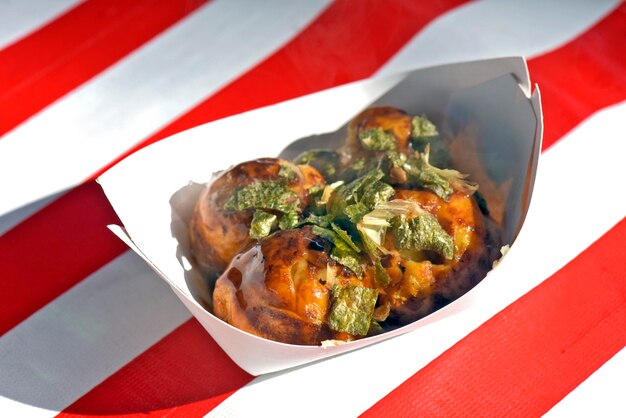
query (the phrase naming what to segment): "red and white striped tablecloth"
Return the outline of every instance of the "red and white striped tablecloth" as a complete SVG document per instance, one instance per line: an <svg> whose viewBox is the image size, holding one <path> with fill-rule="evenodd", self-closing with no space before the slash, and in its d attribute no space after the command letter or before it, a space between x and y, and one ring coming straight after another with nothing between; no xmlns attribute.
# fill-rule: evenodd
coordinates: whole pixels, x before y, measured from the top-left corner
<svg viewBox="0 0 626 418"><path fill-rule="evenodd" d="M626 416L626 195L626 5L615 0L523 1L282 0L83 0L0 0L0 417L79 416L346 416ZM515 55L527 56L531 80L541 88L545 129L540 166L528 220L516 244L530 255L503 296L502 309L442 352L428 353L429 362L417 361L406 347L421 348L410 334L383 342L372 359L366 349L295 369L254 378L231 361L148 266L105 227L118 221L94 178L120 159L155 141L206 122L375 75L450 62Z"/></svg>

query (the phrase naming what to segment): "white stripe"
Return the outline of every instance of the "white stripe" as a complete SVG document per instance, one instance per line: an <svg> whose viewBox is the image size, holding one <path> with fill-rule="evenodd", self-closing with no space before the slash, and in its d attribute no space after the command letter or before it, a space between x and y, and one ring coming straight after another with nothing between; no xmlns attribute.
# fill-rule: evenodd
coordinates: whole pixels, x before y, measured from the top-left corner
<svg viewBox="0 0 626 418"><path fill-rule="evenodd" d="M17 41L55 18L81 2L81 0L2 0L0 3L0 49L1 49Z"/></svg>
<svg viewBox="0 0 626 418"><path fill-rule="evenodd" d="M598 0L548 1L538 0L516 1L487 0L469 3L437 18L413 39L381 69L380 74L387 74L392 72L459 61L511 56L524 56L529 57L545 53L566 43L585 31L608 14L619 5L620 0Z"/></svg>
<svg viewBox="0 0 626 418"><path fill-rule="evenodd" d="M51 416L62 410L189 318L190 314L174 295L171 290L137 255L128 251L31 316L0 338L0 410L3 416Z"/></svg>
<svg viewBox="0 0 626 418"><path fill-rule="evenodd" d="M293 417L293 411L298 409L298 416L316 417L329 410L338 416L356 416L364 411L467 334L552 274L575 257L623 218L626 214L626 199L613 191L613 181L599 182L587 173L602 173L602 178L615 179L621 176L621 159L626 151L620 128L626 115L626 102L591 117L541 156L533 199L526 223L509 254L499 266L497 280L488 277L490 292L474 298L473 302L482 309L467 310L431 323L413 332L345 355L293 370L258 378L232 395L216 408L209 417L255 416ZM580 192L590 190L603 202L599 206L596 198L580 199ZM310 401L312 387L320 391L323 401L316 403ZM421 343L426 337L431 339L435 348L427 353ZM593 222L579 222L593 213ZM589 158L594 151L603 158ZM572 225L577 225L576 234L571 233ZM279 396L281 402L267 402ZM541 263L529 263L528 260L541 260Z"/></svg>
<svg viewBox="0 0 626 418"><path fill-rule="evenodd" d="M205 6L88 83L52 105L0 139L0 214L47 195L79 183L133 145L158 130L231 81L288 41L326 6L327 0L283 2L279 0L263 1L216 1Z"/></svg>
<svg viewBox="0 0 626 418"><path fill-rule="evenodd" d="M617 418L626 416L626 399L624 392L626 385L626 348L624 348L550 410L544 417L548 418L569 417L599 417L608 418L613 417Z"/></svg>

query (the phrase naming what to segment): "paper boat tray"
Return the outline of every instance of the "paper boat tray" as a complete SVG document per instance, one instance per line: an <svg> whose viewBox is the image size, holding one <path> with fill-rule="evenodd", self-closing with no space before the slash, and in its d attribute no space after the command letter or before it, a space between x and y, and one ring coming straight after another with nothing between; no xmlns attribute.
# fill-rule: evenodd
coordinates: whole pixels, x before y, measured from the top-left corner
<svg viewBox="0 0 626 418"><path fill-rule="evenodd" d="M370 105L386 104L402 109L411 114L425 114L444 131L455 132L462 142L467 137L467 151L455 155L455 168L470 174L470 178L489 176L492 183L500 186L481 190L489 204L500 207L504 243L512 244L521 228L530 203L541 145L542 125L540 98L537 87L532 93L525 59L516 57L444 65L381 78L368 79L206 124L170 137L134 153L103 174L98 180L122 223L124 228L112 226L112 230L146 261L170 286L174 292L215 340L236 363L250 374L257 375L285 369L367 346L422 327L433 321L444 321L449 316L480 308L473 301L479 293L488 291L489 281L483 281L461 298L423 319L387 333L336 346L324 347L290 345L262 339L243 332L219 320L206 309L208 302L197 274L188 261L187 222L199 191L199 184L209 181L214 173L237 163L256 158L278 156L288 157L307 148L323 146L338 147L345 137L345 128L350 119ZM425 337L422 349L428 350L429 340ZM496 267L488 276L499 275Z"/></svg>

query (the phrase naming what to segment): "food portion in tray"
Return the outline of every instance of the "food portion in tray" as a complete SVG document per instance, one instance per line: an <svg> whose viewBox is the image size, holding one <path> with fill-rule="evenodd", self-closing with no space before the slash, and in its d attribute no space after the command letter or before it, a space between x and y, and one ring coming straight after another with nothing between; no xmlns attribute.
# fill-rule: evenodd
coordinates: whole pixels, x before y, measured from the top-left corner
<svg viewBox="0 0 626 418"><path fill-rule="evenodd" d="M451 167L445 141L433 123L424 116L408 114L396 108L384 106L366 109L352 120L347 130L345 142L336 149L310 149L291 161L267 158L244 162L219 173L206 186L196 203L190 225L190 245L195 265L203 274L213 290L213 313L225 322L257 336L290 344L317 345L326 340L350 341L396 328L421 318L461 296L483 279L499 255L499 228L491 219L477 185Z"/></svg>

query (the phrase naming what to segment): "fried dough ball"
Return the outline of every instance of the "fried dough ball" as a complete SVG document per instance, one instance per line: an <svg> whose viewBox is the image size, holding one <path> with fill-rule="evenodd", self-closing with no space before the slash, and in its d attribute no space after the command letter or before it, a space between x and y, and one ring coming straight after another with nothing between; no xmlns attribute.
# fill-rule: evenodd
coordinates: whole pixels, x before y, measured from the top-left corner
<svg viewBox="0 0 626 418"><path fill-rule="evenodd" d="M213 295L214 314L226 322L246 332L265 338L285 343L304 345L319 345L322 341L330 339L352 340L352 335L333 331L327 325L332 287L336 285L345 286L351 285L371 287L371 281L367 278L360 280L348 269L329 258L329 243L312 233L312 228L308 226L303 228L276 232L235 257L216 283Z"/></svg>
<svg viewBox="0 0 626 418"><path fill-rule="evenodd" d="M358 134L370 129L380 128L384 131L392 133L395 138L398 150L402 152L409 152L409 145L412 129L412 117L404 112L395 108L388 106L382 106L369 108L363 111L353 119L348 127L348 132L346 142L341 150L345 161L350 161L361 156L368 152L364 149Z"/></svg>
<svg viewBox="0 0 626 418"><path fill-rule="evenodd" d="M392 232L387 234L384 246L391 251L383 260L383 265L391 278L391 283L381 297L381 303L390 307L390 320L404 324L420 318L426 315L459 297L478 283L491 268L492 261L497 258L498 245L496 235L489 224L488 226L474 198L456 191L446 202L431 191L397 190L395 198L419 203L421 207L436 217L443 228L452 238L454 250L452 259L446 260L441 256L417 251L413 253L398 251L394 248Z"/></svg>
<svg viewBox="0 0 626 418"><path fill-rule="evenodd" d="M226 267L237 253L251 244L249 229L253 214L251 210L235 211L224 211L224 205L238 187L250 185L254 182L285 179L282 169L294 174L288 181L288 186L298 197L301 210L309 204L308 189L315 184L324 185L324 179L314 168L307 165L296 166L289 162L274 158L263 158L239 164L219 174L201 193L196 203L190 222L190 246L196 264L203 273L209 277L216 278Z"/></svg>

